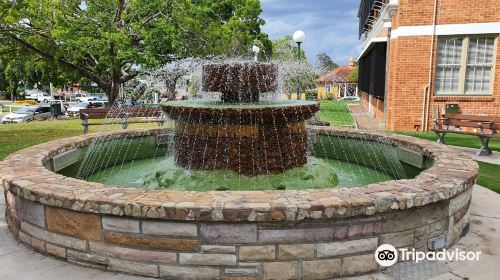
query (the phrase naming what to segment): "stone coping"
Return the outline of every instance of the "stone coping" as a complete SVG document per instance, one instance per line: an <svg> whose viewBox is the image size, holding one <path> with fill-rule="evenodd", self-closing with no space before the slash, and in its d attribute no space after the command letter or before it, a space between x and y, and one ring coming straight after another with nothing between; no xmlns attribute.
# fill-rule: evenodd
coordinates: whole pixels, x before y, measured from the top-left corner
<svg viewBox="0 0 500 280"><path fill-rule="evenodd" d="M0 176L4 189L28 200L43 204L85 212L121 216L182 221L214 221L237 222L270 221L292 222L307 219L337 219L358 216L369 216L379 213L418 207L453 198L473 186L478 174L478 165L467 155L447 146L406 136L378 132L318 127L309 127L309 129L325 134L381 141L420 153L433 160L433 166L419 174L415 179L407 180L389 181L351 189L339 189L264 191L194 192L124 188L84 181L54 173L45 167L46 163L56 156L65 152L90 145L96 137L105 136L109 139L114 138L141 136L158 134L159 129L146 130L142 129L92 134L53 141L28 148L13 154L0 163Z"/></svg>

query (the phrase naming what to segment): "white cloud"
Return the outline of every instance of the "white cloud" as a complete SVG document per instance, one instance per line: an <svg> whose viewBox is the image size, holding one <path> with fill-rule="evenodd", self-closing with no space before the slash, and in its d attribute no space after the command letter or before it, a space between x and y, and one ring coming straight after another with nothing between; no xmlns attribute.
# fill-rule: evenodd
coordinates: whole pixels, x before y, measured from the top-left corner
<svg viewBox="0 0 500 280"><path fill-rule="evenodd" d="M332 57L338 63L345 64L350 57L357 57L360 50L360 42L358 39L358 29L357 8L360 2L353 0L315 0L301 1L279 0L262 0L264 11L262 16L266 21L263 31L269 34L272 39L276 39L291 33L292 35L295 30L300 29L304 30L307 35L306 41L303 45L310 59L314 59L317 53L325 52Z"/></svg>

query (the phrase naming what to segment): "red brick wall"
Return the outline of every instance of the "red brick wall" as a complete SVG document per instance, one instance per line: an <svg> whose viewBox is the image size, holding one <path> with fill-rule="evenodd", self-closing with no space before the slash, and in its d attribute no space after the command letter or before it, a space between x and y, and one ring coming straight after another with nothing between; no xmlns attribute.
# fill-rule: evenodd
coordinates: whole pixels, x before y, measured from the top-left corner
<svg viewBox="0 0 500 280"><path fill-rule="evenodd" d="M391 41L389 60L389 71L388 75L389 79L388 88L387 109L387 121L386 128L390 130L414 130L416 124L421 123L424 89L429 80L429 61L431 37L400 37Z"/></svg>
<svg viewBox="0 0 500 280"><path fill-rule="evenodd" d="M413 130L420 127L423 113L423 103L424 89L429 83L429 62L431 51L431 36L407 36L394 39L390 41L389 68L388 77L389 81L388 88L387 120L386 127L390 130ZM430 94L431 100L429 107L429 128L432 128L433 113L437 108L443 113L446 103L458 104L463 114L479 114L500 116L500 70L497 66L494 74L492 88L493 96L485 97L458 96L452 97L434 97L434 78L435 62L437 53L435 44L433 49L434 53ZM496 0L475 1L453 0L439 0L438 24L450 24L480 22L500 22L500 1ZM434 0L400 0L397 16L393 18L393 26L428 25L432 24L432 17ZM500 43L497 44L496 65L500 66Z"/></svg>
<svg viewBox="0 0 500 280"><path fill-rule="evenodd" d="M437 24L455 24L466 23L489 22L495 22L500 21L500 1L496 0L438 0ZM400 26L431 25L433 20L434 6L434 0L399 0L398 14L393 28Z"/></svg>

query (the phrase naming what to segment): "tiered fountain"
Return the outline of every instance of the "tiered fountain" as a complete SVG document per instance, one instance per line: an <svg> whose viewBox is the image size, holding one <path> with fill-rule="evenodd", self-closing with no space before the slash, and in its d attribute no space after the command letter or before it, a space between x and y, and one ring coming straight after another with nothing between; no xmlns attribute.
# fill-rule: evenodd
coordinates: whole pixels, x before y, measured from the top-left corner
<svg viewBox="0 0 500 280"><path fill-rule="evenodd" d="M272 64L245 62L241 63L225 63L205 65L203 69L203 91L220 93L220 102L208 101L204 102L196 101L167 102L161 105L165 111L175 122L175 148L177 165L190 169L201 170L228 170L251 176L270 173L280 173L293 168L303 166L307 161L307 133L305 121L313 116L319 109L319 105L315 102L260 102L260 94L277 91L277 67Z"/></svg>

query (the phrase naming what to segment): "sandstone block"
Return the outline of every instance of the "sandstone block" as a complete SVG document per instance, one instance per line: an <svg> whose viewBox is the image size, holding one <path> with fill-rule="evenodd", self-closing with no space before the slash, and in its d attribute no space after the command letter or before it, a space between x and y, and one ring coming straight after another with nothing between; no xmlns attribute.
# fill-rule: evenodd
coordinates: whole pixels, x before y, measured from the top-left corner
<svg viewBox="0 0 500 280"><path fill-rule="evenodd" d="M141 250L132 249L123 247L113 246L101 243L89 242L90 251L100 254L127 260L134 261L148 261L162 263L175 263L177 258L176 253L172 252L151 251Z"/></svg>
<svg viewBox="0 0 500 280"><path fill-rule="evenodd" d="M304 242L325 241L329 241L333 239L333 228L316 228L312 229L296 229L274 230L259 230L259 242L265 243L284 242Z"/></svg>
<svg viewBox="0 0 500 280"><path fill-rule="evenodd" d="M163 235L169 236L188 237L197 237L197 226L194 224L184 223L162 222L142 221L142 230L144 234Z"/></svg>
<svg viewBox="0 0 500 280"><path fill-rule="evenodd" d="M50 244L51 243L46 243L46 251L47 253L60 258L66 258L66 250L65 248Z"/></svg>
<svg viewBox="0 0 500 280"><path fill-rule="evenodd" d="M319 279L328 279L332 278L339 277L341 273L341 263L340 259L329 259L325 260L306 261L302 262L302 269L303 279L312 279L310 280Z"/></svg>
<svg viewBox="0 0 500 280"><path fill-rule="evenodd" d="M236 247L234 246L227 246L209 245L202 245L201 248L201 252L206 253L225 253L227 254L236 253Z"/></svg>
<svg viewBox="0 0 500 280"><path fill-rule="evenodd" d="M179 239L174 239L151 237L130 235L121 233L112 232L108 232L104 231L104 239L105 241L125 246L129 246L147 248L170 250L185 251L194 251L198 249L198 244L197 240Z"/></svg>
<svg viewBox="0 0 500 280"><path fill-rule="evenodd" d="M413 245L414 235L414 231L412 230L407 230L409 231L405 231L396 233L385 234L380 236L380 240L381 244L390 244L397 248L400 247L406 247L411 246Z"/></svg>
<svg viewBox="0 0 500 280"><path fill-rule="evenodd" d="M267 260L272 260L276 258L276 252L274 244L269 246L241 246L239 249L239 254L240 260L244 261Z"/></svg>
<svg viewBox="0 0 500 280"><path fill-rule="evenodd" d="M313 258L314 252L314 244L298 244L296 245L279 245L279 253L278 258L281 259L309 259Z"/></svg>
<svg viewBox="0 0 500 280"><path fill-rule="evenodd" d="M158 269L157 265L133 262L121 260L117 259L109 258L109 264L108 266L111 271L115 271L128 273L137 275L154 277L158 277Z"/></svg>
<svg viewBox="0 0 500 280"><path fill-rule="evenodd" d="M86 262L102 264L107 264L107 260L106 257L94 254L81 252L68 249L67 252L67 256L68 260L73 260Z"/></svg>
<svg viewBox="0 0 500 280"><path fill-rule="evenodd" d="M229 269L225 269L224 273L227 275L231 276L240 277L247 277L258 276L259 274L259 269L255 268L227 268Z"/></svg>
<svg viewBox="0 0 500 280"><path fill-rule="evenodd" d="M44 206L40 204L29 201L18 197L16 200L17 214L20 220L29 222L36 225L40 227L45 227L45 213Z"/></svg>
<svg viewBox="0 0 500 280"><path fill-rule="evenodd" d="M39 238L32 237L31 242L31 246L35 249L42 252L45 252L45 248L46 242L43 240L37 239Z"/></svg>
<svg viewBox="0 0 500 280"><path fill-rule="evenodd" d="M139 220L135 220L123 218L119 218L106 216L102 218L103 228L103 229L113 231L126 232L135 233L139 233L140 231L140 222Z"/></svg>
<svg viewBox="0 0 500 280"><path fill-rule="evenodd" d="M361 274L376 271L378 266L374 256L374 254L367 254L365 255L344 257L343 269L343 276L349 276Z"/></svg>
<svg viewBox="0 0 500 280"><path fill-rule="evenodd" d="M317 253L318 257L340 256L341 255L351 254L370 251L374 251L378 245L378 238L370 238L366 239L354 240L329 243L321 243L317 244Z"/></svg>
<svg viewBox="0 0 500 280"><path fill-rule="evenodd" d="M263 279L268 280L266 279L273 280L281 280L296 279L298 278L297 271L298 262L269 262L263 264Z"/></svg>
<svg viewBox="0 0 500 280"><path fill-rule="evenodd" d="M160 265L160 277L162 278L176 280L219 280L219 269L212 268L190 267L186 267L170 266Z"/></svg>
<svg viewBox="0 0 500 280"><path fill-rule="evenodd" d="M211 242L219 244L232 243L253 243L257 241L257 229L256 225L252 224L202 224L200 228L200 237L202 241Z"/></svg>
<svg viewBox="0 0 500 280"><path fill-rule="evenodd" d="M196 265L219 266L235 266L237 262L235 255L223 254L211 254L189 253L180 253L179 256L179 264Z"/></svg>
<svg viewBox="0 0 500 280"><path fill-rule="evenodd" d="M89 240L101 240L101 220L98 215L68 210L60 208L46 206L46 211L47 227L50 231Z"/></svg>

